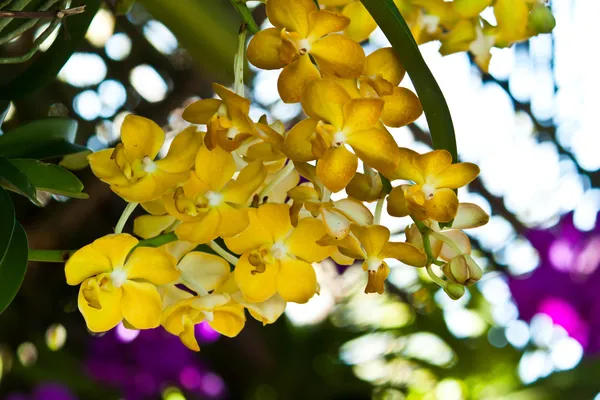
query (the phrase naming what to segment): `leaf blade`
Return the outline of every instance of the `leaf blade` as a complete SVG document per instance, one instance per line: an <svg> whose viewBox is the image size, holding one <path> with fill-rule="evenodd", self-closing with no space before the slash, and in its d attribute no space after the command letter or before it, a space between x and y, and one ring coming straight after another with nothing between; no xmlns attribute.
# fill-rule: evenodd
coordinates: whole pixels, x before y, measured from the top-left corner
<svg viewBox="0 0 600 400"><path fill-rule="evenodd" d="M26 233L21 225L17 222L15 222L11 240L6 254L0 264L0 314L8 307L15 297L21 286L24 279L27 268L28 256L28 245Z"/></svg>
<svg viewBox="0 0 600 400"><path fill-rule="evenodd" d="M45 163L32 159L11 159L9 162L22 172L36 189L59 195L81 199L85 199L89 196L82 192L84 185L76 176L69 171L57 165Z"/></svg>
<svg viewBox="0 0 600 400"><path fill-rule="evenodd" d="M35 186L30 181L26 175L20 169L15 166L8 160L4 158L0 158L0 186L26 197L30 199L36 205L41 206L41 204L37 198L37 191Z"/></svg>

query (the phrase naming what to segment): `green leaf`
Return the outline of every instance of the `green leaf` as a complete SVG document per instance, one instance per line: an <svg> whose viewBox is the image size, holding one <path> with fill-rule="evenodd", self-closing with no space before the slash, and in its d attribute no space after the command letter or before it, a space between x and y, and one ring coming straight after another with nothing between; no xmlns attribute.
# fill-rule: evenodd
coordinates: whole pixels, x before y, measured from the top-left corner
<svg viewBox="0 0 600 400"><path fill-rule="evenodd" d="M8 249L5 255L0 262L0 313L2 313L12 301L16 295L24 279L27 267L28 257L28 245L26 233L20 224L15 221L14 227Z"/></svg>
<svg viewBox="0 0 600 400"><path fill-rule="evenodd" d="M32 184L24 173L5 158L0 158L0 186L29 198L36 205L41 206L41 203L38 201L36 187Z"/></svg>
<svg viewBox="0 0 600 400"><path fill-rule="evenodd" d="M87 149L85 151L77 153L66 155L59 163L60 166L69 170L80 170L85 168L89 165L88 156L93 153L91 150Z"/></svg>
<svg viewBox="0 0 600 400"><path fill-rule="evenodd" d="M87 199L88 195L82 192L84 187L81 181L73 174L67 170L57 165L53 164L44 163L37 160L29 159L10 159L10 163L23 173L27 178L37 189L59 195L81 199Z"/></svg>
<svg viewBox="0 0 600 400"><path fill-rule="evenodd" d="M7 252L13 233L15 222L15 213L11 198L8 192L0 187L0 221L3 221L0 224L0 266Z"/></svg>
<svg viewBox="0 0 600 400"><path fill-rule="evenodd" d="M360 0L382 30L396 51L396 53L411 79L422 104L429 127L435 149L444 149L450 152L455 162L458 161L455 134L450 112L443 94L430 70L424 60L407 24L392 0Z"/></svg>
<svg viewBox="0 0 600 400"><path fill-rule="evenodd" d="M100 6L101 0L76 0L72 2L71 7L76 7L82 5L87 5L84 13L68 17L66 25L64 24L56 39L48 50L36 58L29 67L7 84L0 88L0 99L11 100L21 98L45 85L55 78L60 70L76 49L80 41L83 39L92 20Z"/></svg>
<svg viewBox="0 0 600 400"><path fill-rule="evenodd" d="M69 154L78 153L86 150L86 147L74 144L78 126L77 121L66 118L47 118L30 122L22 125L0 136L0 156L11 158L32 158L43 159L62 156Z"/></svg>

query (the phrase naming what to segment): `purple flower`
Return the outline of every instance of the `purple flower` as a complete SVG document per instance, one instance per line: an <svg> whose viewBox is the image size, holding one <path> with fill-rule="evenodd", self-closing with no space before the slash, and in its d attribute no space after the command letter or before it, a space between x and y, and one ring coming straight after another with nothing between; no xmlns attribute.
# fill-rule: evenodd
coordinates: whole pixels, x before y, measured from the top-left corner
<svg viewBox="0 0 600 400"><path fill-rule="evenodd" d="M588 354L600 351L600 297L599 293L600 279L600 226L597 222L595 229L589 232L581 232L574 226L572 213L564 217L558 225L546 230L531 230L525 234L540 255L540 266L529 276L524 278L510 277L509 285L523 319L529 320L536 314L540 313L548 315L555 325L563 327L569 335L580 343Z"/></svg>

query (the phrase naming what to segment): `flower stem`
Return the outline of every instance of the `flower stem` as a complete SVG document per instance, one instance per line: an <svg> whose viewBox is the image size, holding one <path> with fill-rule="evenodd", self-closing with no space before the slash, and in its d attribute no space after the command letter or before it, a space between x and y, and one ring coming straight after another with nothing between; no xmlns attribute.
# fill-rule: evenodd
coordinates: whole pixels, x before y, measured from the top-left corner
<svg viewBox="0 0 600 400"><path fill-rule="evenodd" d="M28 260L31 261L43 262L62 263L66 262L69 258L76 250L48 250L28 249Z"/></svg>
<svg viewBox="0 0 600 400"><path fill-rule="evenodd" d="M279 170L273 179L262 189L258 195L259 201L262 203L265 196L267 196L272 189L283 181L294 169L294 163L289 159L287 163L281 170Z"/></svg>
<svg viewBox="0 0 600 400"><path fill-rule="evenodd" d="M224 249L217 243L214 241L210 241L212 242L208 243L209 247L231 264L234 266L238 263L239 259L228 252Z"/></svg>
<svg viewBox="0 0 600 400"><path fill-rule="evenodd" d="M252 34L256 34L260 29L255 21L253 16L249 9L245 3L245 1L237 0L230 0L231 3L243 19L248 29Z"/></svg>
<svg viewBox="0 0 600 400"><path fill-rule="evenodd" d="M377 200L375 211L374 220L374 225L379 225L381 221L381 218L383 206L385 201L385 197L382 197Z"/></svg>
<svg viewBox="0 0 600 400"><path fill-rule="evenodd" d="M243 25L240 30L238 37L238 46L237 51L234 58L234 89L237 94L242 97L245 97L244 76L244 69L246 58L246 40L247 32L246 27L247 26Z"/></svg>
<svg viewBox="0 0 600 400"><path fill-rule="evenodd" d="M142 246L147 247L157 247L162 245L168 243L178 240L177 235L173 232L165 233L149 239L141 240L136 247Z"/></svg>
<svg viewBox="0 0 600 400"><path fill-rule="evenodd" d="M128 203L123 212L115 228L114 232L117 234L123 233L122 232L127 221L139 203Z"/></svg>
<svg viewBox="0 0 600 400"><path fill-rule="evenodd" d="M432 269L431 264L430 264L426 266L426 268L427 272L431 279L438 285L443 288L446 287L446 282L442 279L436 275Z"/></svg>
<svg viewBox="0 0 600 400"><path fill-rule="evenodd" d="M463 251L457 247L453 240L452 240L446 236L438 232L432 231L430 233L432 236L448 245L459 254L463 254Z"/></svg>

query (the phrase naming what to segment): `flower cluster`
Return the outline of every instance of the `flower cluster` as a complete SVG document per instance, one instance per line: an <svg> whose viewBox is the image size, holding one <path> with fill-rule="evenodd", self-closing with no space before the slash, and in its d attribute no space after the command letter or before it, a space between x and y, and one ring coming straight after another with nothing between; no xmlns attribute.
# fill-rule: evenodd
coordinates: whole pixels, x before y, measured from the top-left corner
<svg viewBox="0 0 600 400"><path fill-rule="evenodd" d="M194 326L204 321L217 331L229 337L239 334L245 323L245 310L264 324L274 323L285 310L287 302L304 303L320 292L313 264L331 258L341 266L360 262L365 272L366 293L382 293L389 269L386 259L395 259L415 267L425 267L435 281L453 298L461 297L465 286L475 283L483 274L471 256L470 240L460 229L484 225L489 217L477 205L459 203L455 190L477 178L479 167L469 163L454 163L449 152L438 149L422 155L398 145L386 127L400 127L415 121L423 112L416 93L399 86L406 72L391 48L380 49L367 56L357 41L366 27L358 2L322 2L330 7L347 3L342 14L326 9L318 9L313 0L269 0L266 5L267 17L274 27L256 33L248 45L247 60L260 69L282 69L277 87L285 102L300 102L307 117L287 130L281 121L268 122L265 116L254 122L249 116L250 104L242 89L235 92L215 83L212 87L219 98L202 99L188 106L182 116L191 124L175 137L164 159L157 159L166 135L153 121L129 114L122 123L121 144L88 157L94 174L131 205L139 203L148 213L135 219L133 231L142 241L121 232L122 222L115 231L72 254L66 265L67 283L80 286L79 307L91 331L107 331L122 322L132 329L147 329L161 325L191 349L200 350L194 335ZM406 232L406 242L390 241L391 231L381 224L381 213L386 201L389 215L414 219ZM364 204L376 202L375 215Z"/></svg>
<svg viewBox="0 0 600 400"><path fill-rule="evenodd" d="M491 57L491 49L508 47L517 42L521 42L539 34L551 32L555 25L555 21L551 11L546 5L546 0L393 0L402 14L418 44L439 40L442 45L439 51L444 55L466 51L470 52L481 69L487 72ZM354 40L363 41L377 28L377 24L359 0L320 0L320 4L326 6L327 10L340 12L352 21L344 30L344 33ZM486 16L484 12L489 7L493 7L493 20L490 14Z"/></svg>

